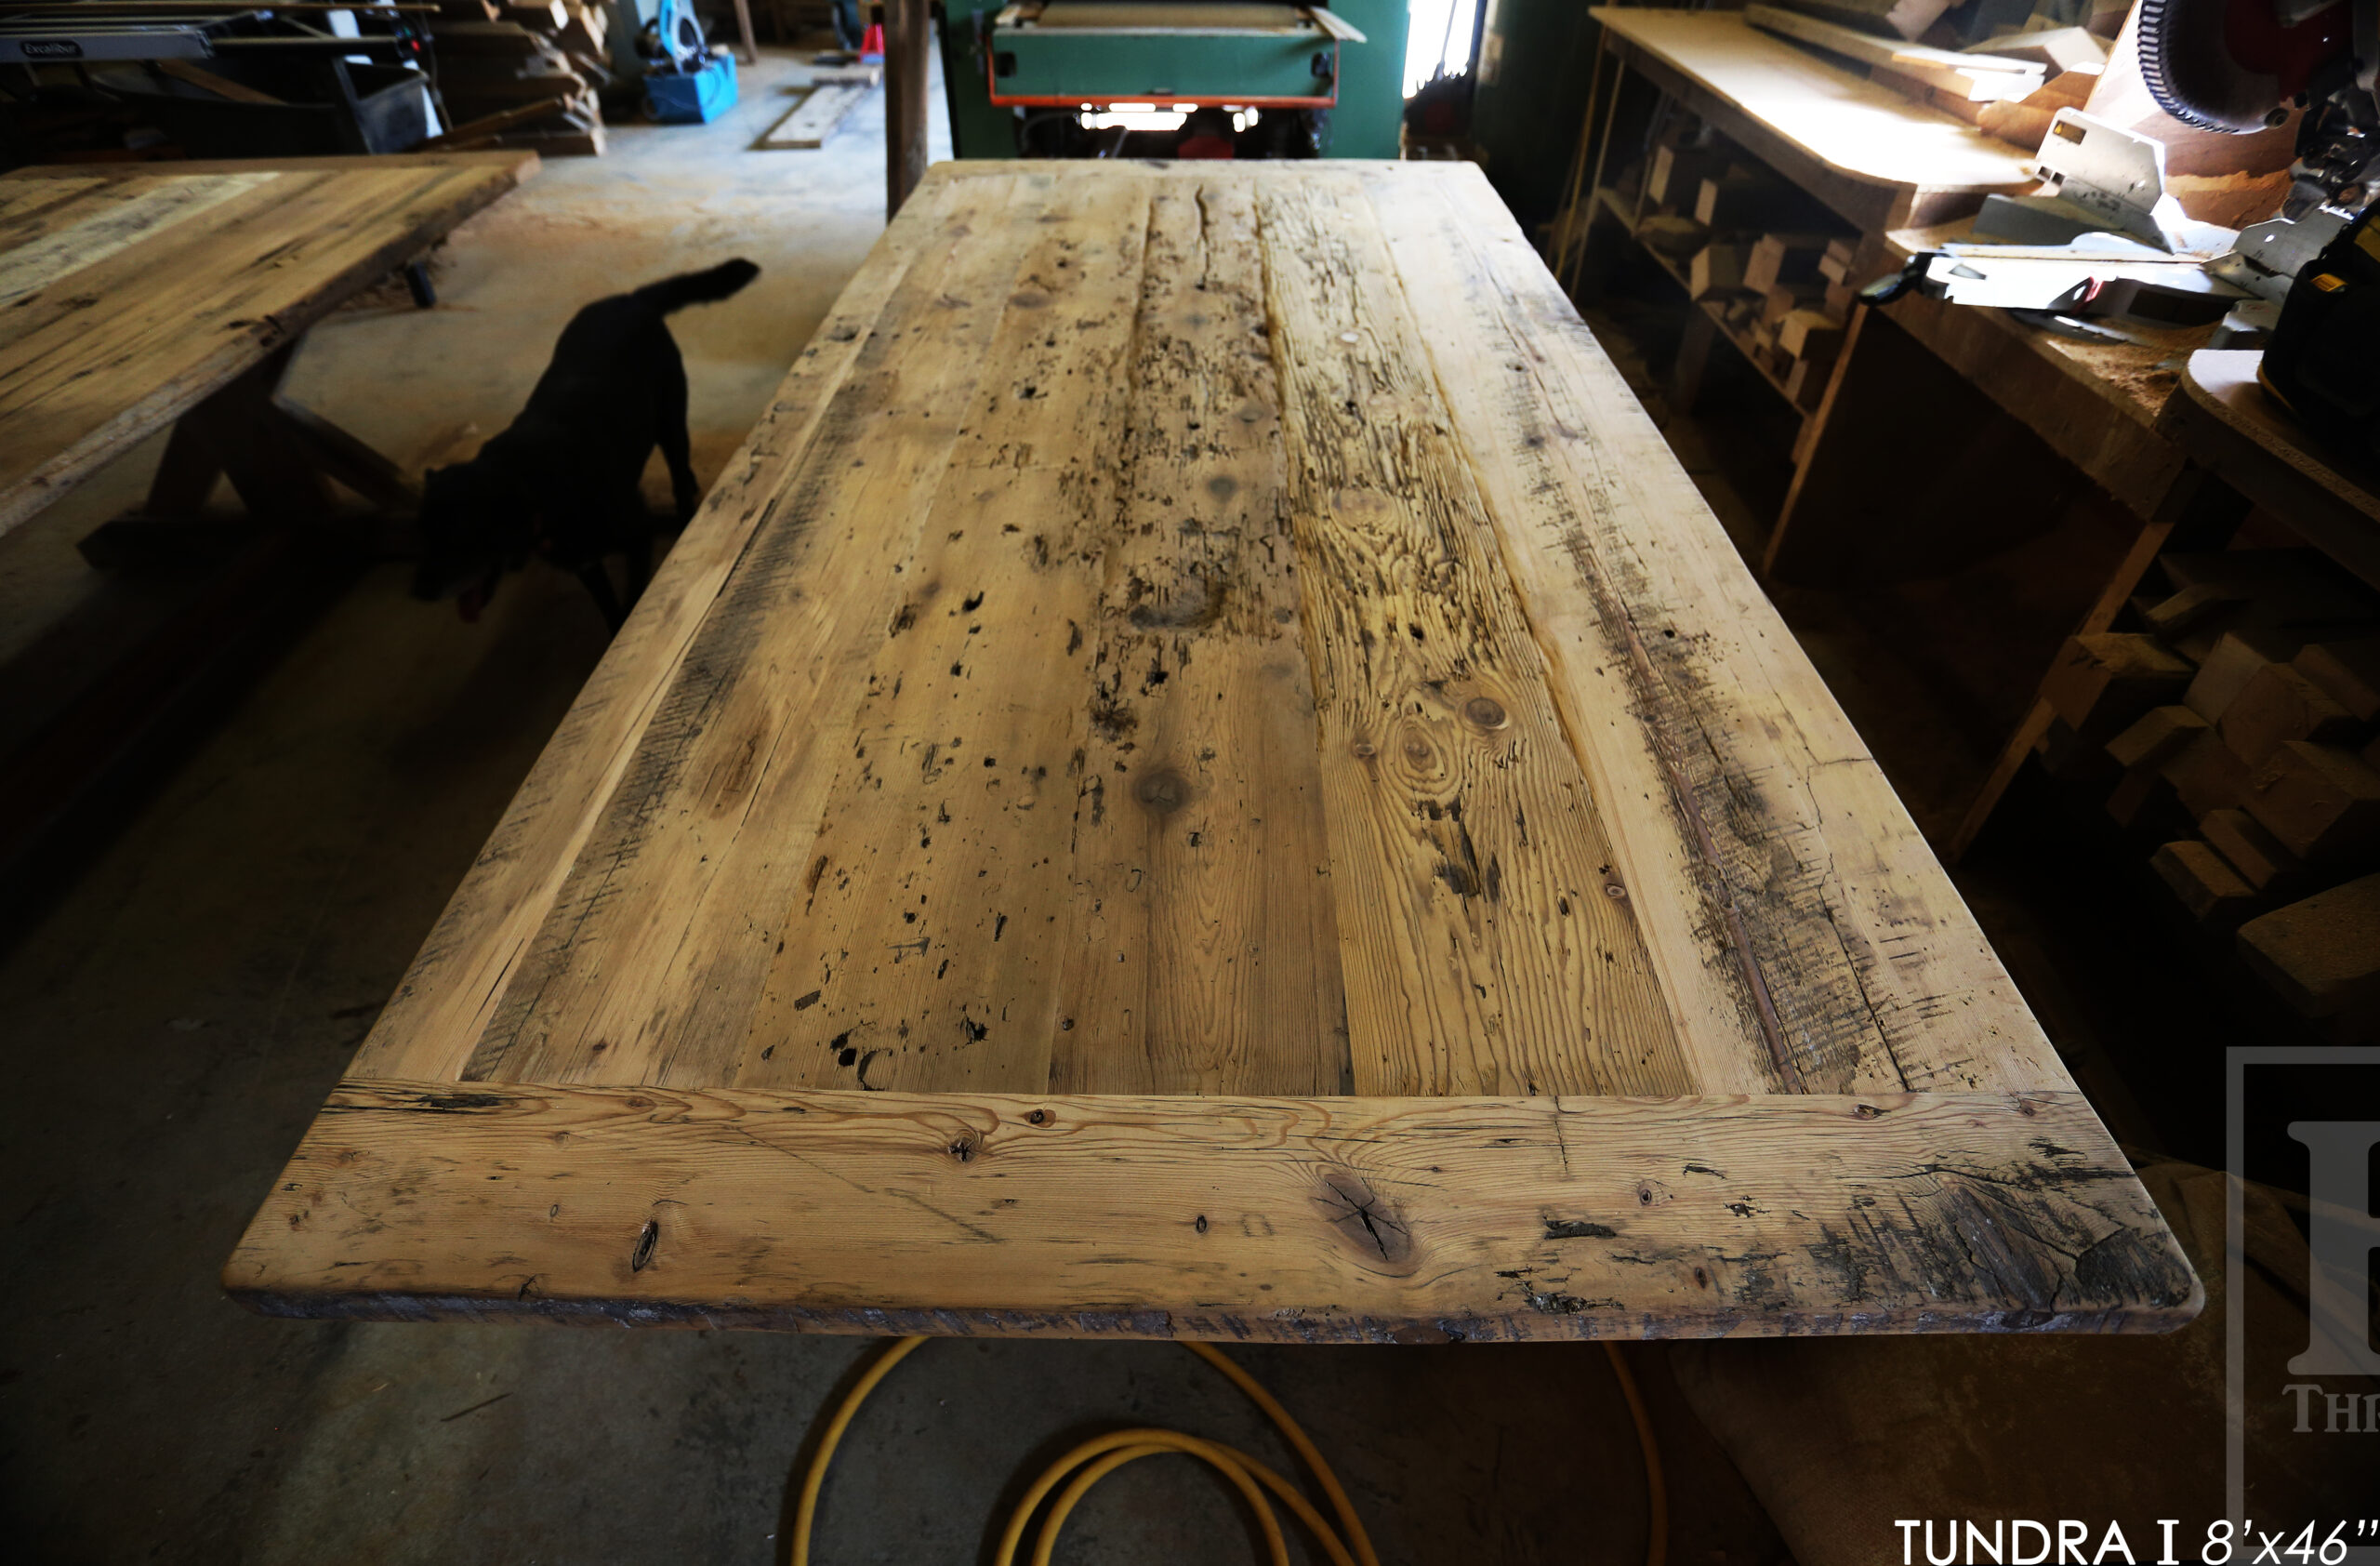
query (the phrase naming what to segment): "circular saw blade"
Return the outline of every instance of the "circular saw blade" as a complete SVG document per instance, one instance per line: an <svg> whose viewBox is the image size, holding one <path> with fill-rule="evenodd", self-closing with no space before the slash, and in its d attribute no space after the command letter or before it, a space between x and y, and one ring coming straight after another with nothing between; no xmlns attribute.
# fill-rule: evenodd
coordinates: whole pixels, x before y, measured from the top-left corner
<svg viewBox="0 0 2380 1566"><path fill-rule="evenodd" d="M2160 107L2174 117L2194 126L2236 135L2263 130L2281 96L2276 76L2244 67L2233 58L2227 38L2227 13L2232 5L2269 5L2269 0L2140 0L2137 58L2144 82Z"/></svg>

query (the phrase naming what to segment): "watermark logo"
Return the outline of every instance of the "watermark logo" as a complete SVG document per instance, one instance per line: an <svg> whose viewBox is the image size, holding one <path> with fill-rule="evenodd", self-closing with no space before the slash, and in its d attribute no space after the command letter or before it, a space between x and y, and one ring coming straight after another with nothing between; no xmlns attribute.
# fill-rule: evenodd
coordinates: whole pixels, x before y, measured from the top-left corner
<svg viewBox="0 0 2380 1566"><path fill-rule="evenodd" d="M2243 1559L2254 1559L2277 1518L2259 1525L2249 1501L2265 1476L2250 1473L2247 1431L2252 1419L2288 1440L2355 1440L2360 1453L2367 1440L2373 1473L2380 1474L2380 1353L2373 1340L2376 1247L2380 1249L2380 1216L2374 1214L2373 1153L2380 1145L2380 1048L2239 1046L2228 1051L2227 1275L2227 1525ZM2252 1320L2243 1181L2307 1193L2302 1219L2307 1255L2302 1338L2294 1335L2294 1322ZM2367 1497L2338 1497L2357 1514L2344 1528L2313 1533L2325 1543L2307 1557L2344 1566L2380 1566L2380 1532ZM2281 1531L2272 1554L2283 1559L2294 1528ZM2274 1341L2286 1325L2293 1337Z"/></svg>

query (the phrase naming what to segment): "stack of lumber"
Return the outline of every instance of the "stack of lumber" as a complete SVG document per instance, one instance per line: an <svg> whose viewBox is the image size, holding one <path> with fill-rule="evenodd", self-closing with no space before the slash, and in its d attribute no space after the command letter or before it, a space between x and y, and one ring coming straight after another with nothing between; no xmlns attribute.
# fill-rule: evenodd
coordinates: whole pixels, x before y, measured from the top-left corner
<svg viewBox="0 0 2380 1566"><path fill-rule="evenodd" d="M2055 715L2039 752L2052 773L2105 789L2108 813L2149 849L2151 866L2195 922L2233 931L2245 962L2322 1032L2343 1039L2380 1035L2380 601L2311 550L2281 549L2162 556L2161 588L2134 601L2131 629L2069 638L2042 690Z"/></svg>
<svg viewBox="0 0 2380 1566"><path fill-rule="evenodd" d="M1858 241L1803 192L1714 138L1686 136L1656 147L1646 165L1644 196L1652 216L1640 220L1639 236L1654 246L1657 221L1677 225L1674 242L1689 293L1711 311L1755 365L1783 386L1789 398L1805 410L1815 408L1843 339L1856 286L1849 274Z"/></svg>
<svg viewBox="0 0 2380 1566"><path fill-rule="evenodd" d="M431 50L449 129L431 144L441 151L496 146L523 146L546 154L600 154L603 150L603 124L597 92L610 83L607 40L609 12L600 6L559 0L532 5L522 0L437 0L440 14L430 23Z"/></svg>

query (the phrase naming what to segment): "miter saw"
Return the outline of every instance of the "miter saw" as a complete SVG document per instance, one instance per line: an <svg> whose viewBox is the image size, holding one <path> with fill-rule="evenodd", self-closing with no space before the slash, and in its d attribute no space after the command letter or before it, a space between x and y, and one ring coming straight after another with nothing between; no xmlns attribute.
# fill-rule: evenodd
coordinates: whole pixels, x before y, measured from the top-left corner
<svg viewBox="0 0 2380 1566"><path fill-rule="evenodd" d="M2304 107L2286 217L2296 218L2325 204L2360 206L2380 154L2380 0L2141 0L2137 54L2144 81L2161 107L2184 123L2222 133L2249 134L2284 124L2291 107Z"/></svg>
<svg viewBox="0 0 2380 1566"><path fill-rule="evenodd" d="M2289 192L2280 218L2244 230L2237 246L2207 269L2214 275L2280 305L2260 375L2319 437L2366 457L2380 455L2380 230L2372 185L2380 176L2380 0L2141 0L2138 54L2144 81L2162 108L2185 123L2221 133L2248 134L2284 124L2291 107L2303 108Z"/></svg>

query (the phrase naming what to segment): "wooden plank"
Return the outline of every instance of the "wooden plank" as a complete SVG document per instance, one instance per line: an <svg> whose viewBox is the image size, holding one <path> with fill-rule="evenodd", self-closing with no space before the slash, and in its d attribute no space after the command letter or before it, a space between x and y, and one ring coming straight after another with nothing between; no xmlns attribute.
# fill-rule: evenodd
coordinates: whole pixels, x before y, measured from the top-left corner
<svg viewBox="0 0 2380 1566"><path fill-rule="evenodd" d="M2043 85L2046 68L2038 62L1989 55L1937 49L1899 40L1887 40L1818 18L1775 7L1754 4L1742 7L1745 21L1761 30L1785 36L1977 101L2022 98Z"/></svg>
<svg viewBox="0 0 2380 1566"><path fill-rule="evenodd" d="M1468 458L1497 516L1505 558L1554 671L1551 683L1600 802L1612 802L1615 848L1699 1088L1707 1092L2060 1084L2064 1070L1881 771L1655 428L1481 178L1473 174L1380 201L1407 291L1435 303L1418 317Z"/></svg>
<svg viewBox="0 0 2380 1566"><path fill-rule="evenodd" d="M812 846L838 772L853 749L852 726L879 650L916 583L906 564L928 524L981 376L1000 373L991 344L1017 345L1012 304L1051 184L1047 176L970 185L965 213L953 213L873 321L858 374L773 487L730 498L765 512L681 661L666 670L595 823L502 990L462 1074L473 1079L605 1081L729 1080L745 1056L756 997L815 865ZM760 1056L777 1039L753 1043L755 1080L798 1066ZM998 240L959 246L972 220Z"/></svg>
<svg viewBox="0 0 2380 1566"><path fill-rule="evenodd" d="M1274 350L1280 378L1308 656L1312 661L1356 1092L1372 1094L1683 1092L1690 1082L1592 789L1549 696L1544 667L1488 529L1474 472L1457 444L1372 207L1355 180L1315 179L1258 191Z"/></svg>
<svg viewBox="0 0 2380 1566"><path fill-rule="evenodd" d="M1152 200L1130 375L1134 390L1117 486L1119 509L1090 642L1095 705L1075 788L1073 893L1050 1087L1058 1092L1309 1095L1348 1091L1348 1033L1316 747L1314 690L1298 611L1297 568L1253 191L1244 179L1158 188Z"/></svg>
<svg viewBox="0 0 2380 1566"><path fill-rule="evenodd" d="M831 83L813 86L805 97L763 135L757 146L768 150L808 150L821 148L848 115L874 88L867 86Z"/></svg>
<svg viewBox="0 0 2380 1566"><path fill-rule="evenodd" d="M416 256L456 223L496 199L536 167L534 157L508 156L187 166L171 177L147 173L85 194L85 199L139 200L145 180L276 173L271 182L244 189L188 220L176 222L17 299L0 321L0 533L13 527L101 463L182 413L298 335L357 287ZM47 179L46 170L10 173L0 186ZM93 301L124 300L122 308L90 308Z"/></svg>
<svg viewBox="0 0 2380 1566"><path fill-rule="evenodd" d="M740 1047L742 1084L1034 1092L1049 1083L1080 768L1076 760L1117 696L1096 690L1085 636L1100 594L1117 479L1107 440L1126 420L1130 385L1123 373L1138 297L1149 192L1134 182L1085 187L1033 225L954 442L942 432L949 466L889 578L879 643L865 651L864 689L819 684L814 708L793 712L798 730L821 729L820 759L836 765L831 784L784 823L816 826L807 846L764 835L758 845L803 868L803 889L776 931L778 945ZM740 996L721 974L703 1003L734 1019ZM691 1024L675 1040L676 1081L716 1081L686 1068ZM741 845L730 837L713 849L734 857Z"/></svg>
<svg viewBox="0 0 2380 1566"><path fill-rule="evenodd" d="M348 1082L337 1091L223 1273L233 1297L269 1313L412 1320L609 1320L638 1326L1382 1342L1951 1330L2164 1331L2196 1315L2202 1292L2127 1164L2077 1093L1631 1099L1217 1099L710 1091Z"/></svg>
<svg viewBox="0 0 2380 1566"><path fill-rule="evenodd" d="M755 532L787 505L780 492L813 457L812 445L839 393L856 380L867 388L869 409L882 420L885 368L895 340L879 324L922 257L931 274L975 223L1012 193L1004 183L960 192L947 185L891 225L792 368L758 426L668 555L425 943L357 1055L357 1069L370 1075L460 1078L572 869L600 829L617 834L614 799L675 675L683 668L733 568L753 549ZM648 790L668 782L667 774L646 779ZM853 420L844 418L838 426L848 439ZM935 384L932 371L909 388Z"/></svg>
<svg viewBox="0 0 2380 1566"><path fill-rule="evenodd" d="M2239 933L2239 948L2250 963L2298 1012L2317 1019L2342 1016L2366 1024L2380 1006L2380 875L2368 875L2247 922Z"/></svg>

